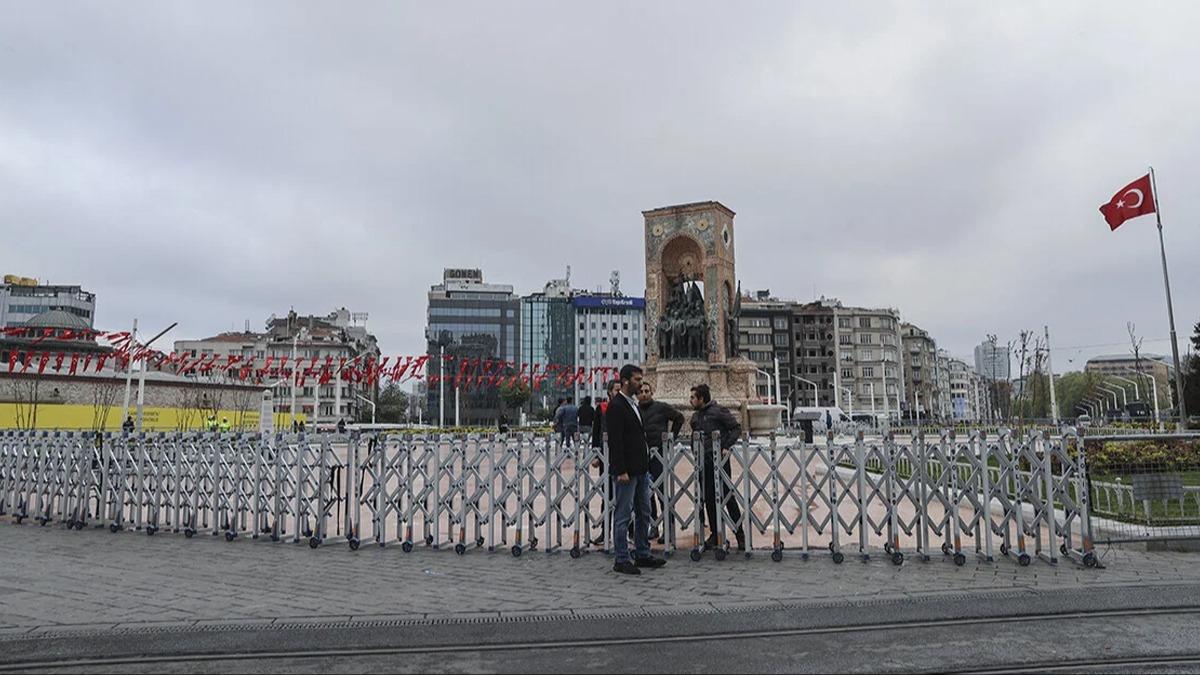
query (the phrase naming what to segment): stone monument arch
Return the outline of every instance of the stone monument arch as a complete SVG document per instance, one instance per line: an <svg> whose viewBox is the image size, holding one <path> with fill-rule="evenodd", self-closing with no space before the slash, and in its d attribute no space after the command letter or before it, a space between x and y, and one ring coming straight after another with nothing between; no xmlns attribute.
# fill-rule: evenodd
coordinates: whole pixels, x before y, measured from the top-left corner
<svg viewBox="0 0 1200 675"><path fill-rule="evenodd" d="M708 383L716 400L741 415L745 429L760 430L765 420L755 395L756 366L738 354L737 317L740 307L740 290L735 275L734 212L718 202L706 201L643 211L646 254L646 293L647 359L646 378L656 386L656 398L687 410L691 386Z"/></svg>

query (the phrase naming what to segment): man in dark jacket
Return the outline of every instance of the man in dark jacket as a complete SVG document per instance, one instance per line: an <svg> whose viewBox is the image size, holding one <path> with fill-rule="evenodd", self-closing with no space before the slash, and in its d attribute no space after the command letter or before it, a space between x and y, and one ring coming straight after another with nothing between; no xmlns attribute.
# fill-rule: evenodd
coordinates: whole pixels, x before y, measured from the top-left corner
<svg viewBox="0 0 1200 675"><path fill-rule="evenodd" d="M616 396L620 395L621 384L619 380L613 380L607 383L607 399L598 403L595 409L591 429L591 446L602 451L604 434L607 430L607 422L605 414L608 406ZM605 522L602 526L601 534L590 543L596 546L603 546L605 537L603 528L609 523ZM604 472L604 465L601 459L595 459L592 464L602 475ZM612 478L610 475L607 486L610 500L612 496Z"/></svg>
<svg viewBox="0 0 1200 675"><path fill-rule="evenodd" d="M607 420L609 472L615 479L613 487L614 499L613 527L615 564L613 570L620 573L636 575L641 573L641 568L658 568L667 562L651 555L648 533L650 518L649 458L644 429L636 397L642 383L642 369L627 363L620 371L620 392L608 402L605 414ZM634 518L635 550L631 558L627 533L631 518Z"/></svg>
<svg viewBox="0 0 1200 675"><path fill-rule="evenodd" d="M651 450L649 462L649 472L653 483L659 480L663 472L662 458L665 450L664 441L664 433L669 433L673 439L678 435L685 421L683 414L673 406L653 399L653 386L647 382L643 382L638 395L639 406L647 445ZM657 524L660 507L660 501L652 490L651 501L651 516L653 524L651 530L650 538L659 540L659 543L664 543L660 536ZM666 508L664 504L661 509L666 514Z"/></svg>
<svg viewBox="0 0 1200 675"><path fill-rule="evenodd" d="M578 408L578 422L580 431L585 435L584 443L590 443L590 434L595 415L595 411L592 405L592 398L589 396L583 398Z"/></svg>
<svg viewBox="0 0 1200 675"><path fill-rule="evenodd" d="M725 478L731 471L728 454L741 435L741 425L729 410L713 401L708 384L699 384L691 389L690 403L695 411L691 421L692 431L701 433L701 441L703 445L703 486L706 516L711 533L705 545L713 547L718 545L717 529L717 508L715 490L715 472L712 449L713 438L719 438L724 475L722 479L723 499L729 518L734 522L740 522L741 513L731 484ZM739 552L745 550L744 529L739 525L735 532Z"/></svg>

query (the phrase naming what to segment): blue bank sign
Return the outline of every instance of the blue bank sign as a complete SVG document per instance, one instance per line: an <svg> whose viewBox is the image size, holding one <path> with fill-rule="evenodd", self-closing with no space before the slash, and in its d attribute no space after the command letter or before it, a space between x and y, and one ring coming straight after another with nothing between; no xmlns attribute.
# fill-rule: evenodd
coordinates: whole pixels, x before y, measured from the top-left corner
<svg viewBox="0 0 1200 675"><path fill-rule="evenodd" d="M619 297L597 296L577 296L572 299L573 306L580 308L607 308L622 309L626 308L645 309L645 299L638 297Z"/></svg>

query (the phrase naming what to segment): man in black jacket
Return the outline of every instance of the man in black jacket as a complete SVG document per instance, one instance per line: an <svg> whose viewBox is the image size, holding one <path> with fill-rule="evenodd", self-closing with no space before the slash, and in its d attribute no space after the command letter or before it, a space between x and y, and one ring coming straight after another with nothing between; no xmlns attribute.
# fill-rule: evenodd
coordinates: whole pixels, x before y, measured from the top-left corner
<svg viewBox="0 0 1200 675"><path fill-rule="evenodd" d="M660 479L663 472L662 456L665 456L664 433L669 433L673 439L678 435L685 421L683 414L673 406L653 399L653 386L647 382L643 382L638 395L639 406L647 445L651 450L649 462L649 472L651 476L651 485ZM666 515L667 509L654 494L652 489L650 510L652 523L650 538L657 539L660 544L664 542L659 533L657 523L660 508ZM672 523L667 523L668 529Z"/></svg>
<svg viewBox="0 0 1200 675"><path fill-rule="evenodd" d="M578 415L578 421L580 432L586 436L582 439L584 443L590 443L590 436L595 414L592 404L592 398L589 396L583 398L579 406Z"/></svg>
<svg viewBox="0 0 1200 675"><path fill-rule="evenodd" d="M648 453L641 415L635 397L642 384L642 369L627 363L620 371L620 392L608 402L605 413L608 438L608 471L616 479L613 486L614 500L613 528L615 561L614 572L637 575L641 573L640 568L658 568L667 562L651 555L648 533L650 518L650 499ZM631 517L634 517L635 545L634 555L630 556L627 532Z"/></svg>
<svg viewBox="0 0 1200 675"><path fill-rule="evenodd" d="M703 486L706 516L711 533L706 542L706 547L714 547L718 544L717 529L717 510L715 490L715 472L712 449L713 438L719 438L724 475L730 475L731 469L728 454L741 435L741 425L729 410L713 401L708 384L699 384L691 389L690 403L695 411L691 421L692 431L700 432L703 445ZM722 476L723 499L730 520L739 523L741 515L732 485ZM744 529L739 525L735 532L738 550L745 551Z"/></svg>

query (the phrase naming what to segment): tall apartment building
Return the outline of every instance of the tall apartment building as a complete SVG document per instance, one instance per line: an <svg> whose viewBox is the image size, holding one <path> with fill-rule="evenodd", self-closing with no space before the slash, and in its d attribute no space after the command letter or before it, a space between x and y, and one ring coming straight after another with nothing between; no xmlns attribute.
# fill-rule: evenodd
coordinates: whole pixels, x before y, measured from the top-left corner
<svg viewBox="0 0 1200 675"><path fill-rule="evenodd" d="M443 283L431 286L428 296L426 337L430 359L426 374L438 377L442 375L441 353L464 359L487 359L517 362L521 356L518 348L521 301L514 293L512 285L485 283L480 269L448 269L443 270ZM442 385L428 387L426 419L437 422L441 406L440 392L445 391L445 406L446 424L454 424L456 403L459 423L463 425L494 426L502 411L498 390L493 387L462 387L457 392L448 380ZM448 367L445 374L449 378L453 373Z"/></svg>
<svg viewBox="0 0 1200 675"><path fill-rule="evenodd" d="M974 348L974 358L975 372L979 375L993 381L1009 380L1010 375L1010 351L1007 345L995 345L986 340Z"/></svg>
<svg viewBox="0 0 1200 675"><path fill-rule="evenodd" d="M833 406L837 401L835 394L840 379L836 369L835 338L835 312L841 305L837 300L823 299L807 303L791 303L794 357L791 381L795 385L791 406Z"/></svg>
<svg viewBox="0 0 1200 675"><path fill-rule="evenodd" d="M795 406L793 371L794 338L793 321L793 303L771 298L769 291L758 291L753 299L743 298L738 324L739 336L739 353L754 362L760 371L757 381L757 392L760 399L766 400L772 396L776 372L775 366L778 359L779 394L778 401L790 408Z"/></svg>
<svg viewBox="0 0 1200 675"><path fill-rule="evenodd" d="M7 274L0 285L0 327L14 327L23 325L37 315L56 310L64 312L80 319L85 323L87 328L94 328L95 294L83 290L78 285L59 285L39 284L37 280Z"/></svg>
<svg viewBox="0 0 1200 675"><path fill-rule="evenodd" d="M198 340L179 340L174 343L175 351L195 358L212 355L222 358L236 356L263 364L269 358L278 364L286 357L289 362L317 359L318 365L330 358L335 366L343 359L378 359L381 355L376 338L366 330L366 314L354 314L343 307L323 316L300 316L293 310L283 317L270 317L263 332L229 332ZM271 391L275 426L285 426L291 423L292 399L294 394L296 417L310 423L334 423L340 419L352 421L370 418L370 407L363 399L374 402L377 398L377 385L369 386L364 383L335 380L322 385L313 377L304 382L280 382L264 389Z"/></svg>
<svg viewBox="0 0 1200 675"><path fill-rule="evenodd" d="M984 421L987 395L982 383L983 378L979 375L963 360L952 358L948 362L949 393L951 410L951 417L956 420L967 421Z"/></svg>
<svg viewBox="0 0 1200 675"><path fill-rule="evenodd" d="M900 351L899 311L889 308L876 309L856 307L838 307L834 324L838 356L837 382L841 395L842 408L848 413L873 413L880 416L887 414L889 418L899 418L905 389Z"/></svg>
<svg viewBox="0 0 1200 675"><path fill-rule="evenodd" d="M925 420L933 418L938 415L938 367L936 342L926 331L910 323L900 323L903 347L906 379L905 390L905 418Z"/></svg>
<svg viewBox="0 0 1200 675"><path fill-rule="evenodd" d="M950 393L950 378L951 358L946 350L938 349L936 353L935 370L935 400L936 404L935 409L937 416L941 419L952 419L952 405Z"/></svg>

